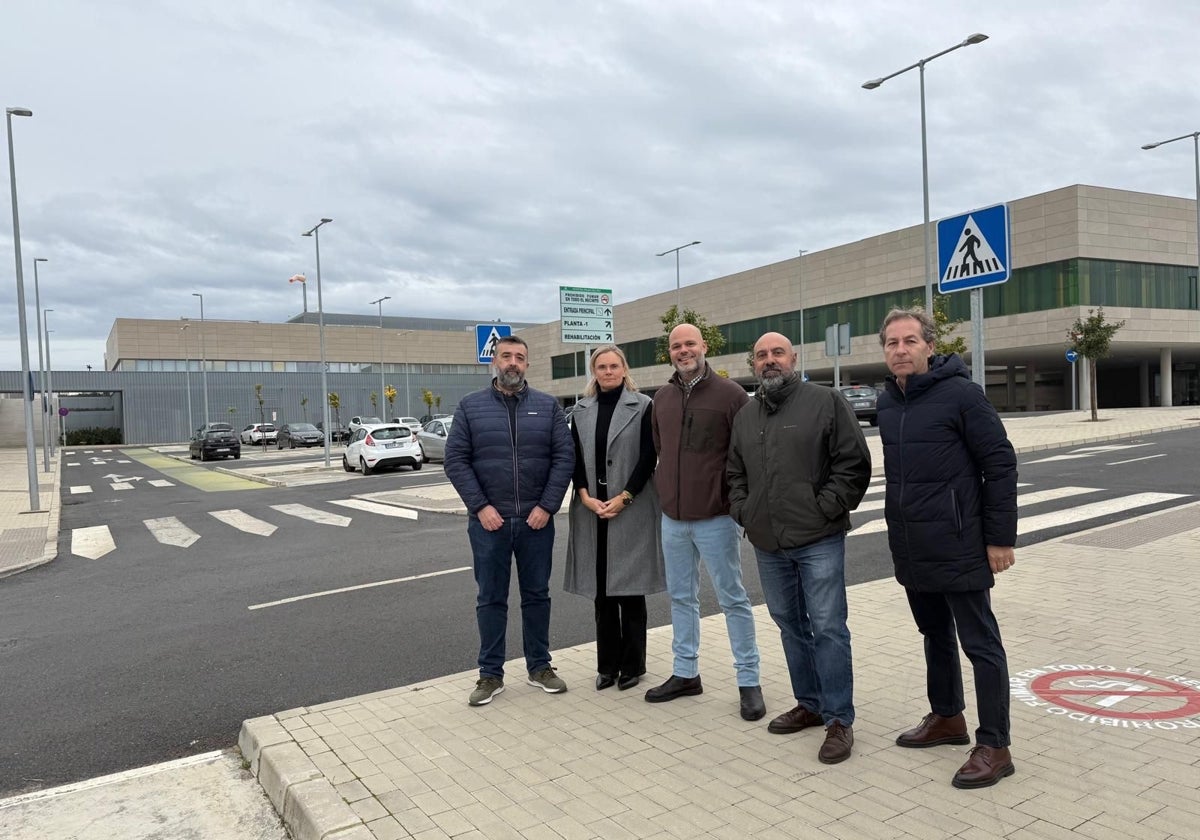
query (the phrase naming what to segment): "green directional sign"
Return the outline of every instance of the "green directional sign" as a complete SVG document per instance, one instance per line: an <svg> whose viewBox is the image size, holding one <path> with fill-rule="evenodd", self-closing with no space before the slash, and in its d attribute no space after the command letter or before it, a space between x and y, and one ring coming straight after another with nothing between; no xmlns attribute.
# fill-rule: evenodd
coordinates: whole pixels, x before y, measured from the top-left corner
<svg viewBox="0 0 1200 840"><path fill-rule="evenodd" d="M614 342L614 320L615 308L611 289L601 289L574 287L560 287L560 306L561 340L565 343L578 343L594 345Z"/></svg>

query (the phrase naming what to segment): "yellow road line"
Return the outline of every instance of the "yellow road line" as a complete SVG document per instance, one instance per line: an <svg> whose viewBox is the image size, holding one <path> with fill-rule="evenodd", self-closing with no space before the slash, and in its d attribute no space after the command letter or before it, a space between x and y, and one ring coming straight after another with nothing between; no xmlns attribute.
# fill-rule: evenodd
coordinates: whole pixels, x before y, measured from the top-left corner
<svg viewBox="0 0 1200 840"><path fill-rule="evenodd" d="M266 489L269 485L235 476L230 475L180 461L147 449L131 449L124 452L132 459L157 471L177 481L207 492L216 492L237 490Z"/></svg>

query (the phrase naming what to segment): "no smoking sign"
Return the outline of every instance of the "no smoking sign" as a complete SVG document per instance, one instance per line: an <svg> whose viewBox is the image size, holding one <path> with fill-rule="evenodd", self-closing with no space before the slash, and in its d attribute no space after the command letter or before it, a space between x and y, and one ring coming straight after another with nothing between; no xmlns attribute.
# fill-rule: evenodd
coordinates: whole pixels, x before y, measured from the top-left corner
<svg viewBox="0 0 1200 840"><path fill-rule="evenodd" d="M1014 701L1083 723L1137 729L1200 729L1200 681L1177 675L1159 677L1144 669L1088 665L1053 665L1024 671L1010 679Z"/></svg>

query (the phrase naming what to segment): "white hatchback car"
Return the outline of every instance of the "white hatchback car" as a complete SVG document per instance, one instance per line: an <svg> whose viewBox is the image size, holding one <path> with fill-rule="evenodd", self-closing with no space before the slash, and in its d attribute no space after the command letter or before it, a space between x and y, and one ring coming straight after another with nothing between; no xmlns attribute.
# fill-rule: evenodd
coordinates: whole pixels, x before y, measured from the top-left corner
<svg viewBox="0 0 1200 840"><path fill-rule="evenodd" d="M260 445L264 443L275 443L277 439L277 427L272 423L251 423L244 428L240 434L240 439L242 443L252 445Z"/></svg>
<svg viewBox="0 0 1200 840"><path fill-rule="evenodd" d="M344 470L348 472L358 470L365 476L379 469L408 466L415 471L421 469L423 462L421 448L413 432L406 426L394 423L360 427L353 432L342 458Z"/></svg>

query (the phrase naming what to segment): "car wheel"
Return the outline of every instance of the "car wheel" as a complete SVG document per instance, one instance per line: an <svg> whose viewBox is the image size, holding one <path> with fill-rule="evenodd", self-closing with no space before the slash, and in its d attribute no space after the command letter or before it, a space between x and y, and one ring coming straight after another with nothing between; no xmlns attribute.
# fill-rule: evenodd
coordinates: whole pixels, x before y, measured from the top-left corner
<svg viewBox="0 0 1200 840"><path fill-rule="evenodd" d="M869 422L870 426L874 427L878 425L878 415L874 415L869 418Z"/></svg>
<svg viewBox="0 0 1200 840"><path fill-rule="evenodd" d="M296 446L294 438L289 441L289 449L294 450Z"/></svg>
<svg viewBox="0 0 1200 840"><path fill-rule="evenodd" d="M241 458L241 454L242 453L238 452L234 454L233 453L233 457L236 461L237 460Z"/></svg>
<svg viewBox="0 0 1200 840"><path fill-rule="evenodd" d="M424 449L423 444L419 444L421 462L424 463L428 462L429 459L427 457Z"/></svg>
<svg viewBox="0 0 1200 840"><path fill-rule="evenodd" d="M344 454L342 458L342 463L343 469L347 472L353 472L354 469L349 462Z"/></svg>
<svg viewBox="0 0 1200 840"><path fill-rule="evenodd" d="M420 460L412 465L412 471L418 471L422 469L423 464Z"/></svg>
<svg viewBox="0 0 1200 840"><path fill-rule="evenodd" d="M200 457L199 459L203 462L209 461L208 460L208 456L206 452L202 450L201 449Z"/></svg>
<svg viewBox="0 0 1200 840"><path fill-rule="evenodd" d="M364 476L368 476L372 474L372 469L366 463L365 459L360 458L359 463L361 472Z"/></svg>

